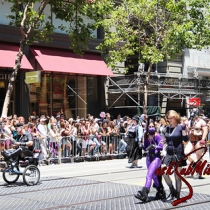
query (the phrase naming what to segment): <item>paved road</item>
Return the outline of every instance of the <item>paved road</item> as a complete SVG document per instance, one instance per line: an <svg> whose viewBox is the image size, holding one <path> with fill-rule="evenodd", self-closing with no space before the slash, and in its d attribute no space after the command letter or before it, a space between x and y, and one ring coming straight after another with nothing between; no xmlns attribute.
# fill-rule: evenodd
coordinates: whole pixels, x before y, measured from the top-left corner
<svg viewBox="0 0 210 210"><path fill-rule="evenodd" d="M38 185L30 187L24 185L21 177L16 184L10 185L5 184L0 176L0 197L1 195L0 209L19 209L73 209L79 209L86 210L99 209L110 210L114 209L118 210L149 209L173 209L174 207L169 203L165 203L161 201L153 201L146 204L142 204L135 199L133 195L137 190L141 189L145 182L146 171L145 158L144 158L139 161L139 168L129 168L130 165L127 163L127 159L118 159L106 161L87 162L75 163L69 163L58 165L54 165L40 166L41 178L40 182ZM187 179L193 187L194 193L193 198L186 203L178 206L174 209L209 209L210 199L210 176L205 175L203 179L196 179L188 177ZM187 195L189 191L187 187L183 184L182 196ZM155 189L152 188L150 194L152 198L156 194ZM203 158L209 161L208 153ZM169 189L164 182L164 184L167 191Z"/></svg>

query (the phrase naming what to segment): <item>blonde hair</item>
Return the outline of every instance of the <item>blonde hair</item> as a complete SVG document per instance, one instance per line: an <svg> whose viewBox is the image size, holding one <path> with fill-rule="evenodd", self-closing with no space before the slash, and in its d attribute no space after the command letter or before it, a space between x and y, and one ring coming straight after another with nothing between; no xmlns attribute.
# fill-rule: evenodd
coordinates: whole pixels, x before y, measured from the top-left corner
<svg viewBox="0 0 210 210"><path fill-rule="evenodd" d="M176 120L177 124L180 124L181 120L180 115L174 110L169 110L166 115L166 120L168 117L169 116L174 117Z"/></svg>
<svg viewBox="0 0 210 210"><path fill-rule="evenodd" d="M162 119L161 117L160 122L161 123L165 126L167 125L166 121L163 117Z"/></svg>

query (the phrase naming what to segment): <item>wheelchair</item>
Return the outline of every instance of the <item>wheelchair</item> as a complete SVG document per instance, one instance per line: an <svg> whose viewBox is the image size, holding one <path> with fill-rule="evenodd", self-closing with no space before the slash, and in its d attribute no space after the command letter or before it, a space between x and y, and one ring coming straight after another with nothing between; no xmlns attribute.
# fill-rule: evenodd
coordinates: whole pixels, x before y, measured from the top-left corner
<svg viewBox="0 0 210 210"><path fill-rule="evenodd" d="M39 182L40 178L40 172L37 166L38 166L38 156L40 152L39 150L35 150L32 152L26 148L22 148L22 150L21 159L19 156L14 158L7 159L3 152L1 156L3 156L6 163L6 165L2 172L3 174L3 178L6 183L10 184L15 183L19 178L21 174L23 178L23 181L26 185L31 186L35 185ZM16 150L6 150L5 152L9 154L14 152ZM20 168L24 168L24 170L20 172Z"/></svg>

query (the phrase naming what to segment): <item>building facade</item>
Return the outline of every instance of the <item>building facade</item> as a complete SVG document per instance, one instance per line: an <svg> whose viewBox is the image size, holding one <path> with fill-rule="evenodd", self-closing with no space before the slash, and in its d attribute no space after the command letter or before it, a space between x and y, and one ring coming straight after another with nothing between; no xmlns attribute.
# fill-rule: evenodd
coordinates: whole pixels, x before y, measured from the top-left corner
<svg viewBox="0 0 210 210"><path fill-rule="evenodd" d="M57 19L50 11L50 7L46 7L45 14L51 14L53 23L56 29L54 34L52 35L53 41L48 43L41 42L37 42L30 46L26 46L22 62L21 70L19 71L16 83L14 89L8 115L13 114L21 115L27 118L32 111L36 111L38 115L44 114L48 116L55 115L62 109L67 118L80 116L85 118L88 113L97 116L101 110L105 110L104 83L107 75L113 75L112 71L108 69L101 55L96 49L101 41L102 33L101 28L93 32L94 39L90 40L89 44L89 50L85 51L82 57L69 50L70 42L68 35L64 34L57 26L61 24L68 24ZM11 3L5 2L0 8L0 92L0 109L2 108L8 84L8 80L14 66L15 58L17 54L21 35L19 29L8 25L10 20L5 17L11 13L10 10ZM26 72L30 71L40 72L41 78L39 83L26 84ZM91 21L86 18L86 22Z"/></svg>
<svg viewBox="0 0 210 210"><path fill-rule="evenodd" d="M138 107L142 106L143 98L143 87L144 79L146 74L147 64L143 73L138 72L138 55L130 59L134 67L124 76L125 63L121 63L117 64L119 71L113 73L107 67L102 57L96 49L103 37L103 31L99 28L93 32L94 39L90 40L89 44L89 49L84 54L82 58L69 50L70 42L68 35L64 34L58 27L61 24L68 24L55 18L48 5L44 14L51 14L52 20L55 27L55 33L52 35L53 41L48 43L38 42L26 47L21 67L13 93L9 109L9 115L14 113L28 117L32 111L36 111L38 115L54 115L62 109L68 118L77 116L84 117L89 113L98 116L101 110L109 112L115 117L119 114L124 115L132 115L138 113ZM210 73L209 50L204 50L200 51L185 49L177 60L163 62L153 66L153 71L151 75L148 96L148 106L153 107L161 107L160 115L164 115L169 109L174 109L183 115L187 115L190 108L193 104L189 101L194 98L199 98L201 102L200 107L205 109L207 114L210 116L210 86L209 81ZM19 29L8 25L10 20L5 16L11 14L9 2L5 2L0 8L0 98L0 109L2 108L7 88L9 78L13 68L16 55L18 51L19 43L21 35ZM41 83L26 84L26 71L37 71L41 72ZM84 17L86 22L91 21Z"/></svg>
<svg viewBox="0 0 210 210"><path fill-rule="evenodd" d="M180 113L183 116L189 116L190 109L194 107L199 107L200 109L204 109L206 115L210 118L210 64L209 60L210 56L210 51L206 49L199 51L197 50L185 49L181 55L176 59L172 61L165 61L153 66L149 82L148 93L148 107L154 109L150 109L148 114L152 116L156 115L160 115L164 116L168 110L173 109ZM107 82L106 100L107 110L112 113L121 113L124 115L132 113L134 114L140 111L142 114L142 109L138 108L143 105L143 86L147 72L147 65L145 66L144 71L139 72L138 60L138 56L130 57L131 63L134 67L127 75L120 75L112 77L108 77ZM122 72L125 65L121 64L119 68ZM157 107L161 108L157 113ZM150 112L153 110L154 113Z"/></svg>

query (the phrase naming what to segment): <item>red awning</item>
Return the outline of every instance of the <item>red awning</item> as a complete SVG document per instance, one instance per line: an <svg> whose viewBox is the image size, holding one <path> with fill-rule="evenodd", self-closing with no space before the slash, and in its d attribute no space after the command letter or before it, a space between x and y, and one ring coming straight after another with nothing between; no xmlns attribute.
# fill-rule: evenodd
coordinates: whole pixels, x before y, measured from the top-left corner
<svg viewBox="0 0 210 210"><path fill-rule="evenodd" d="M83 74L96 75L109 76L113 75L112 71L108 68L105 62L104 62L99 54L89 53L84 53L82 57L80 55L76 55L76 54L69 50L59 50L55 49L31 47L31 51L40 65L43 70L46 71L59 72L70 73Z"/></svg>
<svg viewBox="0 0 210 210"><path fill-rule="evenodd" d="M2 43L0 41L0 68L13 68L15 65L15 61L17 54L19 50L19 46L18 45ZM21 63L21 69L27 69L32 70L33 68L29 62L25 55L23 55Z"/></svg>

